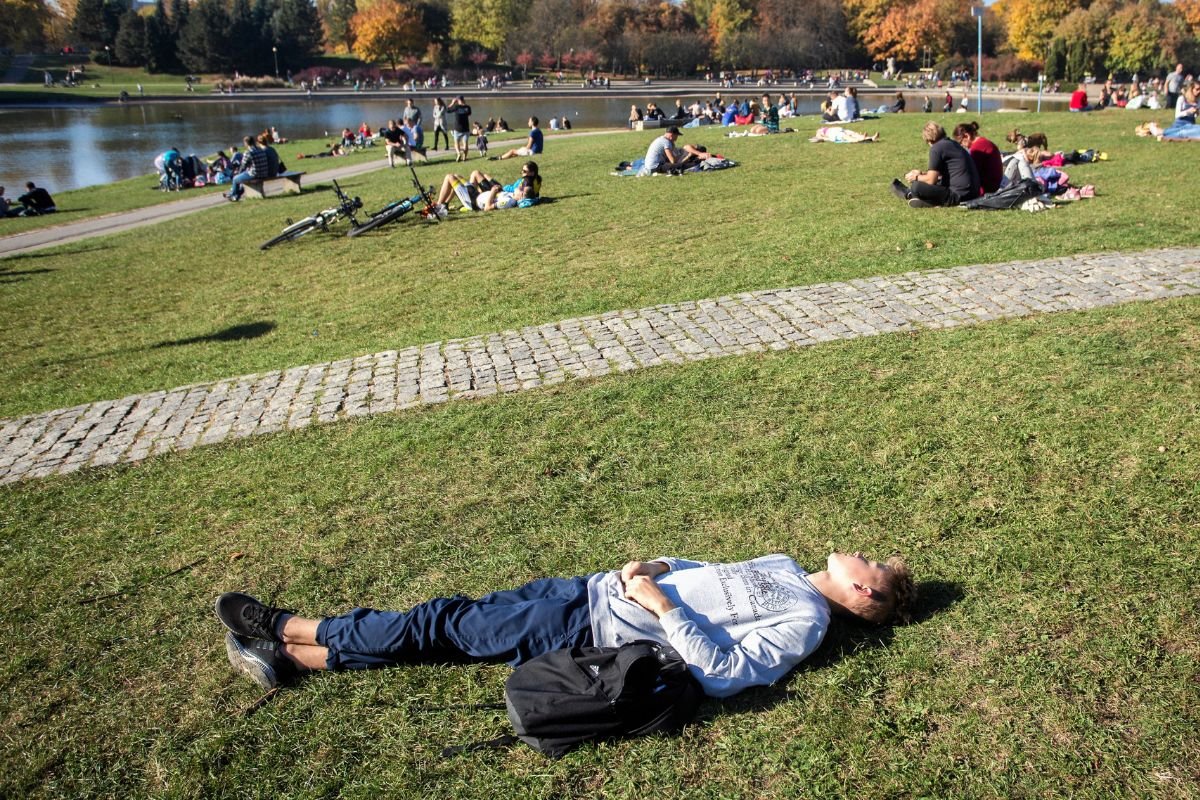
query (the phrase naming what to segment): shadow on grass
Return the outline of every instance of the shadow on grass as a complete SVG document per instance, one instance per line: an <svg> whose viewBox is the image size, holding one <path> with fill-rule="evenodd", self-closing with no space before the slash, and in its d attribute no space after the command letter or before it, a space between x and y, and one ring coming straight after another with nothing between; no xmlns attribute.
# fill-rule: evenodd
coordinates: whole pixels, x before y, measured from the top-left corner
<svg viewBox="0 0 1200 800"><path fill-rule="evenodd" d="M52 252L49 248L45 248L30 252L16 253L9 255L0 254L0 275L3 275L10 265L18 264L23 261L45 258L56 258L66 255L75 255L112 249L107 245L91 245L80 247L74 247L68 244L60 247L54 247ZM6 274L20 274L13 272L9 272Z"/></svg>
<svg viewBox="0 0 1200 800"><path fill-rule="evenodd" d="M208 334L181 339L161 342L152 345L150 349L158 349L168 347L182 346L206 342L228 342L252 340L268 334L276 328L276 323L269 321L258 321L240 325L236 325Z"/></svg>
<svg viewBox="0 0 1200 800"><path fill-rule="evenodd" d="M141 351L167 348L209 342L232 342L252 340L268 334L278 326L272 321L258 321L240 325L236 325L211 333L182 339L165 341L144 347L119 348L103 352L83 354L76 357L40 362L43 367L69 364L136 353ZM4 276L0 272L0 280Z"/></svg>

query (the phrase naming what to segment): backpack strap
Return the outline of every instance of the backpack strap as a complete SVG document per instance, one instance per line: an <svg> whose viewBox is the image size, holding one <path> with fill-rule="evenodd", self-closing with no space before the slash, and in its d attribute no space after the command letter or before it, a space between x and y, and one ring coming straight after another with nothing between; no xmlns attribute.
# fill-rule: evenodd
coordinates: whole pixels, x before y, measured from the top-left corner
<svg viewBox="0 0 1200 800"><path fill-rule="evenodd" d="M441 753L441 758L448 758L465 753L489 749L499 749L511 746L519 742L519 738L513 735L505 734L489 740L478 741L470 743L445 747Z"/></svg>

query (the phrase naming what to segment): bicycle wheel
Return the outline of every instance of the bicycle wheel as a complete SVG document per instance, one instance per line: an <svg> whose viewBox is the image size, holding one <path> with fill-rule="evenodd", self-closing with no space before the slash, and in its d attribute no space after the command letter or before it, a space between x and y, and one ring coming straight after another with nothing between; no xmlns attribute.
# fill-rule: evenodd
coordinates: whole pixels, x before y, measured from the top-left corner
<svg viewBox="0 0 1200 800"><path fill-rule="evenodd" d="M317 228L320 224L320 219L315 217L311 217L299 221L285 228L279 235L264 243L260 247L261 250L266 250L275 245L287 241L292 241Z"/></svg>
<svg viewBox="0 0 1200 800"><path fill-rule="evenodd" d="M353 237L390 223L412 210L412 202L405 201L392 208L384 211L374 216L365 223L348 231L347 235Z"/></svg>

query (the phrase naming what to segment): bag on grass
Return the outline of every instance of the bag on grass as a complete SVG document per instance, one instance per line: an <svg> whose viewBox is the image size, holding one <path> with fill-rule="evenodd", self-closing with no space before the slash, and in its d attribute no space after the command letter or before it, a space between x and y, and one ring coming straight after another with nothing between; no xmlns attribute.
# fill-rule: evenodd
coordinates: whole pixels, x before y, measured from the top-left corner
<svg viewBox="0 0 1200 800"><path fill-rule="evenodd" d="M443 756L490 747L501 747L521 741L547 756L558 758L584 742L611 738L632 737L677 730L693 719L702 698L702 691L678 653L670 647L650 641L636 641L617 647L578 647L545 653L519 666L507 680L505 689L507 713L517 736L505 735L489 741L445 748Z"/></svg>
<svg viewBox="0 0 1200 800"><path fill-rule="evenodd" d="M1022 179L992 193L986 194L978 198L974 198L961 205L966 208L976 210L1006 210L1020 207L1029 199L1043 193L1042 185L1032 179Z"/></svg>

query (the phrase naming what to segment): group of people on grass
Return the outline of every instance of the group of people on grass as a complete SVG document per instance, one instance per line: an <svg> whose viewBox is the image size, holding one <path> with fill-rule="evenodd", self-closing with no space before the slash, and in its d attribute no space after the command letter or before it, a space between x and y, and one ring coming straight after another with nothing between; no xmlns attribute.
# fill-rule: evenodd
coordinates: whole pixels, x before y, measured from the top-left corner
<svg viewBox="0 0 1200 800"><path fill-rule="evenodd" d="M1064 165L1107 160L1107 153L1093 151L1051 152L1045 133L1023 134L1016 128L1005 139L1016 147L1012 153L1002 154L998 146L982 135L977 121L958 124L949 136L941 125L931 121L922 128L922 138L929 147L927 167L910 170L902 180L894 179L891 188L894 194L912 207L957 206L1000 191L1020 181L1036 181L1047 194L1065 194L1067 199L1093 196L1094 188L1087 185L1077 188L1069 186L1069 177L1058 169Z"/></svg>
<svg viewBox="0 0 1200 800"><path fill-rule="evenodd" d="M5 195L6 188L0 185L0 217L13 217L34 216L55 213L57 209L54 200L46 189L36 186L34 182L30 181L25 184L26 192L17 197L15 201L8 199Z"/></svg>

